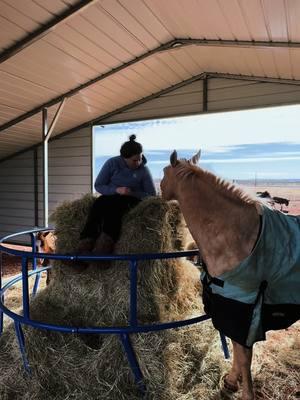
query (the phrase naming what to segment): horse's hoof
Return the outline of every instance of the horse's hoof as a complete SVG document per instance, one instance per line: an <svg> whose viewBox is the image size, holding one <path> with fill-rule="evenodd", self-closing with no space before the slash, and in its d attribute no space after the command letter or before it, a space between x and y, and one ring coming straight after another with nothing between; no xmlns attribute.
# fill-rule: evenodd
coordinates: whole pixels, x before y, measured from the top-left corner
<svg viewBox="0 0 300 400"><path fill-rule="evenodd" d="M234 394L239 390L239 386L238 382L235 384L228 381L228 377L229 375L228 373L224 375L222 379L221 389L221 393L228 396L228 395L230 396Z"/></svg>

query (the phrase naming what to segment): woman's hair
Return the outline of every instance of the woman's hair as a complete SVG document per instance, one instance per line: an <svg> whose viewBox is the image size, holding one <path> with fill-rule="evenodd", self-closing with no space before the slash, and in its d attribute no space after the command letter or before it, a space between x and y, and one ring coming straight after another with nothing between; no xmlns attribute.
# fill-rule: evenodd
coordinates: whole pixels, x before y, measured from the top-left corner
<svg viewBox="0 0 300 400"><path fill-rule="evenodd" d="M143 149L141 144L135 141L136 137L136 135L130 135L129 139L130 140L124 143L123 143L120 149L120 153L122 157L127 158L129 158L135 155L140 154L143 152Z"/></svg>

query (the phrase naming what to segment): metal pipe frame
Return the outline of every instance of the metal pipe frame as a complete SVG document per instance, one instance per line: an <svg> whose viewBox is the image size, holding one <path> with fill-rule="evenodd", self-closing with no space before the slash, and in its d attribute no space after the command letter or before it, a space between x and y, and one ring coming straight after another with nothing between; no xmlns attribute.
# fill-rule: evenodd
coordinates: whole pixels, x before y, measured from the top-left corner
<svg viewBox="0 0 300 400"><path fill-rule="evenodd" d="M39 200L38 181L38 151L37 147L33 149L33 165L34 185L34 225L37 226L38 226L39 218L38 212L39 206Z"/></svg>
<svg viewBox="0 0 300 400"><path fill-rule="evenodd" d="M44 226L48 227L48 216L49 212L48 207L49 202L48 199L48 142L49 136L47 139L48 125L48 112L46 108L44 108L42 114L42 127L43 149L43 216Z"/></svg>
<svg viewBox="0 0 300 400"><path fill-rule="evenodd" d="M141 333L145 333L182 327L201 322L211 318L206 314L185 320L161 323L155 324L139 325L137 319L137 276L138 260L144 260L165 259L198 255L198 250L173 252L171 253L112 255L104 256L74 256L59 254L46 254L36 252L34 247L28 252L13 249L3 246L3 242L13 237L20 235L28 234L32 235L40 231L47 230L45 229L36 229L13 234L0 239L0 251L5 252L9 254L22 256L22 274L14 278L8 282L3 286L0 280L0 317L3 318L3 313L14 320L16 333L22 357L25 370L30 374L31 372L29 363L27 359L24 336L22 330L22 324L36 328L65 333L90 334L117 334L122 344L137 385L142 395L145 394L146 388L143 380L143 376L131 342L129 334ZM130 262L130 299L129 322L127 326L121 327L82 327L66 326L50 324L33 320L30 317L30 310L28 282L28 278L33 275L38 274L50 268L50 267L39 268L28 272L28 258L44 258L66 260L83 260L87 261L96 260L126 260ZM17 314L5 307L3 298L6 290L22 279L23 289L23 315ZM221 343L225 358L229 358L229 354L225 336L220 333L221 337Z"/></svg>
<svg viewBox="0 0 300 400"><path fill-rule="evenodd" d="M174 39L127 62L122 64L115 68L90 80L67 92L11 120L0 126L0 132L40 112L44 108L50 107L58 103L66 97L71 97L75 95L80 91L115 74L152 56L158 53L177 49L189 46L203 46L226 47L256 47L261 48L265 47L275 48L273 47L286 48L300 48L300 42L282 42L260 41L217 40L199 39L179 39ZM278 81L287 83L300 85L300 80L284 80L278 79Z"/></svg>
<svg viewBox="0 0 300 400"><path fill-rule="evenodd" d="M57 110L48 130L48 111L46 107L42 111L42 122L43 154L43 221L43 225L47 227L48 226L49 204L49 173L48 150L48 143L56 124L66 102L66 97L61 102Z"/></svg>

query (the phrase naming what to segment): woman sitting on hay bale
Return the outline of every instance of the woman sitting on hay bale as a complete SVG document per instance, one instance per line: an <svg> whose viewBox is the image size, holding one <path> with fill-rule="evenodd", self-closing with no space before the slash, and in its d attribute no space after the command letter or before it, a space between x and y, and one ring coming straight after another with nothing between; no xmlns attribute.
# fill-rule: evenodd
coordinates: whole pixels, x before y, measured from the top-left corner
<svg viewBox="0 0 300 400"><path fill-rule="evenodd" d="M79 254L92 251L97 254L108 254L112 252L120 234L122 217L131 209L137 205L141 200L149 196L154 196L156 192L152 177L149 169L145 166L147 161L143 153L143 149L141 144L135 141L136 135L131 135L128 142L123 143L120 149L120 156L113 157L107 160L100 171L95 183L95 189L102 195L96 199L89 213L85 226L81 233L78 249Z"/></svg>

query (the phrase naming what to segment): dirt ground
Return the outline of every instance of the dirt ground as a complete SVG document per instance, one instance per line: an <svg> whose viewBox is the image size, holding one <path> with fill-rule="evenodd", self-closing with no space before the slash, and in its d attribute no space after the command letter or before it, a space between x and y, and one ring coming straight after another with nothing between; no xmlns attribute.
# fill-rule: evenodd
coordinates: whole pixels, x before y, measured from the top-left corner
<svg viewBox="0 0 300 400"><path fill-rule="evenodd" d="M253 195L257 192L261 192L268 191L273 198L275 196L284 198L289 200L289 206L283 206L282 211L288 211L288 214L293 215L300 215L300 184L289 185L279 186L275 185L269 185L264 186L260 185L254 186L240 185ZM275 204L276 209L280 210L280 204Z"/></svg>
<svg viewBox="0 0 300 400"><path fill-rule="evenodd" d="M15 275L21 273L21 257L14 256L3 252L1 256L2 256L2 276L4 279L10 276ZM31 251L31 247L26 246L12 245L5 244L6 247L13 248L17 250L26 251ZM30 269L30 264L29 267Z"/></svg>

